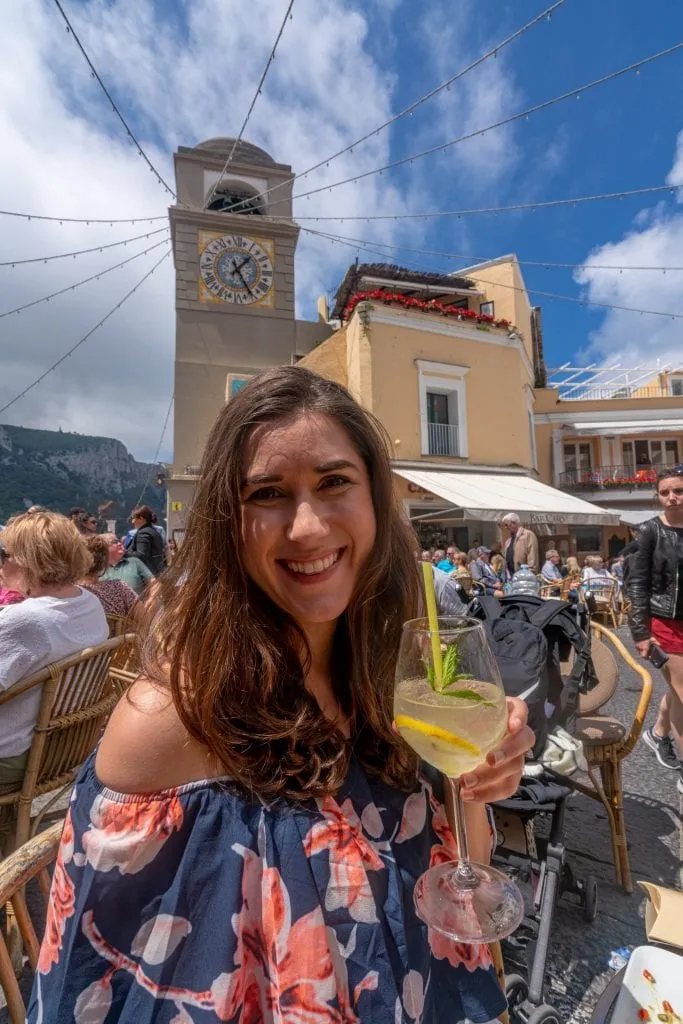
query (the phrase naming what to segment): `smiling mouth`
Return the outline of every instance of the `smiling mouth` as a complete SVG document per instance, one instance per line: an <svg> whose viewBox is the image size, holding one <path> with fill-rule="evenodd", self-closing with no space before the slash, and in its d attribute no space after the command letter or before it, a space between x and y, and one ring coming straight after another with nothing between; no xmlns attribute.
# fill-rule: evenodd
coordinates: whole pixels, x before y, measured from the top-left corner
<svg viewBox="0 0 683 1024"><path fill-rule="evenodd" d="M312 581L328 575L343 555L345 548L341 548L321 558L308 561L278 560L279 564L292 576L300 580Z"/></svg>

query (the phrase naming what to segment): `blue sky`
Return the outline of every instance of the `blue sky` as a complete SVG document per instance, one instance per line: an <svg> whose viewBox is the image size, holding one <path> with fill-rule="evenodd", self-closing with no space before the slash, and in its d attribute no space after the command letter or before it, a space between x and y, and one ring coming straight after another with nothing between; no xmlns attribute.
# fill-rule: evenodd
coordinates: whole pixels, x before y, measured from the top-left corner
<svg viewBox="0 0 683 1024"><path fill-rule="evenodd" d="M681 321L585 307L534 296L533 288L602 302L683 313L683 273L600 271L593 264L683 266L683 192L550 210L469 217L310 225L307 216L397 214L533 202L683 181L683 59L683 50L582 96L407 166L298 201L294 211L305 225L366 240L464 254L463 262L397 252L395 262L452 271L476 258L515 252L524 260L583 264L577 271L522 267L532 298L543 306L547 363L553 365L570 360L633 363L680 360ZM298 0L245 136L300 172L371 130L537 15L551 0ZM288 0L254 0L247 6L216 0L62 0L85 46L146 150L167 180L173 180L172 151L213 136L237 134ZM77 217L164 216L170 200L132 149L62 23L52 0L27 0L7 8L0 42L0 130L8 156L0 167L0 208ZM296 184L297 192L326 185L458 137L683 41L683 4L653 0L646 7L631 0L567 0L554 14L413 114ZM173 331L173 273L170 259L70 359L0 417L1 421L119 436L139 458L153 455L172 389ZM83 287L0 321L0 406L26 387L111 309L164 252L164 247ZM0 313L94 275L154 243L153 239L71 259L0 269ZM54 224L5 218L0 235L0 262L101 246L140 233L143 227ZM357 251L301 232L297 264L298 315L314 317L317 294L333 292Z"/></svg>

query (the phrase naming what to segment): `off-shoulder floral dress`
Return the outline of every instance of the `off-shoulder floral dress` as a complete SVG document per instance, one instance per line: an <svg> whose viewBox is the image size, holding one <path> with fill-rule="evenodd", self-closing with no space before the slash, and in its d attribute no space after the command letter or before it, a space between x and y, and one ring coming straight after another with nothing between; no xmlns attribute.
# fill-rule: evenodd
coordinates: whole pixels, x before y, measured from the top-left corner
<svg viewBox="0 0 683 1024"><path fill-rule="evenodd" d="M368 777L354 759L341 792L306 806L282 802L265 807L224 781L197 782L151 795L120 795L100 785L91 757L75 787L54 874L48 919L28 1014L30 1024L208 1024L216 1021L250 1024L453 1024L466 1018L478 1024L494 1018L506 1008L487 947L457 944L430 930L415 916L412 899L414 883L427 866L450 859L456 847L442 806L437 775L422 774L412 794L403 793Z"/></svg>

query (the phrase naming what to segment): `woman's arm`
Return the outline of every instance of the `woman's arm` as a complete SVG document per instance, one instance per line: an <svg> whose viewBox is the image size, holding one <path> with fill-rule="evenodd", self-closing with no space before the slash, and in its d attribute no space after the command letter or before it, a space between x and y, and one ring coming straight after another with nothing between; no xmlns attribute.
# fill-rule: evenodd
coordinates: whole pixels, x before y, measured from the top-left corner
<svg viewBox="0 0 683 1024"><path fill-rule="evenodd" d="M649 601L652 588L652 563L657 534L656 524L653 526L646 525L640 532L638 549L630 558L628 584L628 596L631 602L631 608L629 614L629 626L633 639L637 643L650 639L650 605Z"/></svg>

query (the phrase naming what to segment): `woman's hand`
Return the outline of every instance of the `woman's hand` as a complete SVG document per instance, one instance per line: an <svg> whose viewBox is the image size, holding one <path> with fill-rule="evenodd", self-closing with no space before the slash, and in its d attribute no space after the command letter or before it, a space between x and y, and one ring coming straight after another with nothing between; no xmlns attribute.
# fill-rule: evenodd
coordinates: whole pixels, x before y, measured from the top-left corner
<svg viewBox="0 0 683 1024"><path fill-rule="evenodd" d="M638 652L642 658L646 659L648 655L651 644L655 643L654 638L650 637L650 638L636 642L635 645Z"/></svg>
<svg viewBox="0 0 683 1024"><path fill-rule="evenodd" d="M507 732L498 749L489 753L485 763L477 767L475 771L462 778L462 798L467 801L493 802L511 797L516 792L521 779L526 754L533 746L535 739L534 734L527 724L528 712L527 706L521 699L507 696L508 722Z"/></svg>

